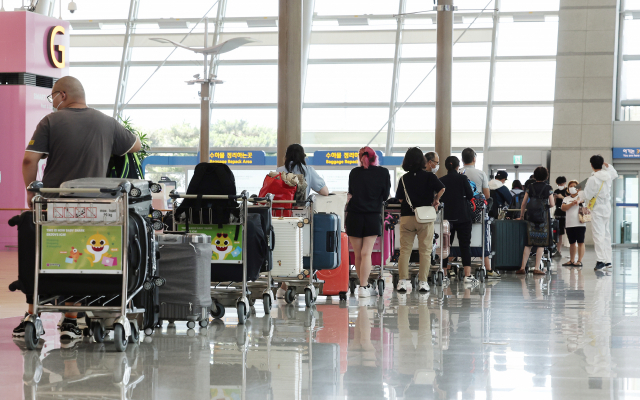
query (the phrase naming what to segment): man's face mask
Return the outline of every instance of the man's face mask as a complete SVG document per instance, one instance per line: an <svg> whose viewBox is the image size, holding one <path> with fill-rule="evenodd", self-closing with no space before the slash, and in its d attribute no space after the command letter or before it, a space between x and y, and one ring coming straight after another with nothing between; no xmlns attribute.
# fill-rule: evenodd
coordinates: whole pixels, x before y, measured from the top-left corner
<svg viewBox="0 0 640 400"><path fill-rule="evenodd" d="M60 95L60 92L56 94L52 99L52 104L53 104L57 96ZM54 106L52 107L53 111L53 112L57 112L58 110L58 108Z"/></svg>

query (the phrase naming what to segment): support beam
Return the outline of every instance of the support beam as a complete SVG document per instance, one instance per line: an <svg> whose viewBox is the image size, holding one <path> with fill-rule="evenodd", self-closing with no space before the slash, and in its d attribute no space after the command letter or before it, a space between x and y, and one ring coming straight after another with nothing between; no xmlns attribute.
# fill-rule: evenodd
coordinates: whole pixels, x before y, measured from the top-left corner
<svg viewBox="0 0 640 400"><path fill-rule="evenodd" d="M499 16L500 0L494 0L493 23L490 62L489 82L485 134L483 150L483 154L487 154L487 150L491 147L493 106L495 83L496 55L497 50L499 23ZM487 171L488 159L485 155L483 158L483 170Z"/></svg>
<svg viewBox="0 0 640 400"><path fill-rule="evenodd" d="M205 52L203 64L204 69L203 82L201 85L201 118L200 141L200 162L208 162L209 158L210 142L209 143L210 129L210 116L211 112L210 105L210 94L212 85L211 80L208 79L208 64L207 55ZM209 23L208 18L204 18L204 48L208 48L208 27Z"/></svg>
<svg viewBox="0 0 640 400"><path fill-rule="evenodd" d="M616 95L615 106L615 121L625 120L624 114L622 112L622 100L626 95L626 88L623 86L625 70L624 65L624 45L625 37L624 33L625 19L625 0L620 0L618 15L617 48L616 73L616 80L615 91Z"/></svg>
<svg viewBox="0 0 640 400"><path fill-rule="evenodd" d="M399 10L397 18L397 22L393 68L392 82L388 124L387 129L387 134L385 151L385 155L392 155L392 150L395 138L395 117L397 96L399 83L400 65L402 42L402 37L404 20L404 16L406 0L399 0Z"/></svg>
<svg viewBox="0 0 640 400"><path fill-rule="evenodd" d="M304 0L303 5L303 22L302 51L301 96L303 102L304 98L306 86L306 79L309 61L310 47L313 20L313 16L315 5L315 0Z"/></svg>
<svg viewBox="0 0 640 400"><path fill-rule="evenodd" d="M453 40L453 0L438 0L437 5L437 37L436 82L436 104L435 117L436 121L435 138L435 150L439 155L440 159L444 160L451 155L451 125L452 103L452 68L453 60L452 56ZM439 171L438 176L442 176L447 173L444 168Z"/></svg>
<svg viewBox="0 0 640 400"><path fill-rule="evenodd" d="M132 35L135 33L136 21L138 14L139 4L140 0L131 0L124 39L122 56L120 66L119 76L117 86L117 90L114 108L113 117L115 118L120 115L124 107L126 91L128 80L129 69L130 69L129 63L131 59L131 54L132 50L131 41Z"/></svg>
<svg viewBox="0 0 640 400"><path fill-rule="evenodd" d="M302 1L279 0L278 63L278 96L277 161L278 165L283 165L286 149L291 144L301 142L302 84Z"/></svg>

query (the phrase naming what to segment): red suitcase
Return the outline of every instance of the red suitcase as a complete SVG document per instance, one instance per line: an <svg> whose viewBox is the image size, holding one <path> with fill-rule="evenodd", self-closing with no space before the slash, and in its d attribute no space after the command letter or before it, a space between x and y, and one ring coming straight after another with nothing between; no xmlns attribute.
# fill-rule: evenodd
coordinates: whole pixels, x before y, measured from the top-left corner
<svg viewBox="0 0 640 400"><path fill-rule="evenodd" d="M350 273L349 254L348 237L346 233L342 232L341 235L341 252L340 265L336 268L332 270L321 270L317 271L317 278L324 281L323 289L321 295L327 296L334 295L340 295L340 300L346 300L349 289L349 279Z"/></svg>

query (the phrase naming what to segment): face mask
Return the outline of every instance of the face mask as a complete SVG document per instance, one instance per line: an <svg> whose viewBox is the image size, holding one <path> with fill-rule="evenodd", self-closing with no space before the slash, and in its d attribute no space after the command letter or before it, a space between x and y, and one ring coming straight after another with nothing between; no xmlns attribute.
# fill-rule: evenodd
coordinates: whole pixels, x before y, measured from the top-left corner
<svg viewBox="0 0 640 400"><path fill-rule="evenodd" d="M570 189L569 187L569 193L573 195L573 194L577 194L578 192L578 191L575 187L571 187Z"/></svg>
<svg viewBox="0 0 640 400"><path fill-rule="evenodd" d="M432 170L433 173L436 173L439 169L439 165L436 165Z"/></svg>
<svg viewBox="0 0 640 400"><path fill-rule="evenodd" d="M558 186L559 191L560 190L564 190L566 186L562 185L563 186Z"/></svg>
<svg viewBox="0 0 640 400"><path fill-rule="evenodd" d="M54 113L58 111L58 108L53 106L52 107ZM52 99L52 105L53 103L53 102L55 99L60 93L57 93L56 96L55 95Z"/></svg>

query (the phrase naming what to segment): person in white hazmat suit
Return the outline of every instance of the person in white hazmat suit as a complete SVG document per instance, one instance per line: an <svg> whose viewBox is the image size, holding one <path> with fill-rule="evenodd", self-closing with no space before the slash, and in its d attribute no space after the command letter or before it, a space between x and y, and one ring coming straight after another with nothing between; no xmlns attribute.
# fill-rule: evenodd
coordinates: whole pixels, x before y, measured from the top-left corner
<svg viewBox="0 0 640 400"><path fill-rule="evenodd" d="M597 261L595 268L596 271L612 267L612 243L610 230L611 204L611 197L613 181L618 177L617 171L610 165L604 162L604 158L599 155L593 155L590 160L593 171L592 175L588 180L584 192L587 203L595 197L595 205L592 211L592 219L591 223Z"/></svg>

